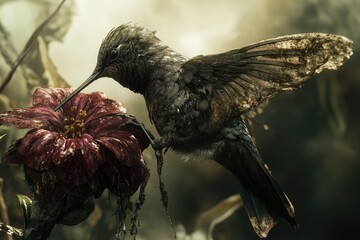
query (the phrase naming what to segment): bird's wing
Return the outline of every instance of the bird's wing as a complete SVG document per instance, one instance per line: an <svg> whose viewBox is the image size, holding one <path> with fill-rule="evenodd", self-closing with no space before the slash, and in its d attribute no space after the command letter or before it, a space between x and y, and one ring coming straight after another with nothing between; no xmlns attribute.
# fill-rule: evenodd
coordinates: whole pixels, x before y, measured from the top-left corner
<svg viewBox="0 0 360 240"><path fill-rule="evenodd" d="M352 55L353 42L344 36L318 33L306 33L280 37L259 42L245 47L220 54L194 57L184 64L182 68L180 81L194 91L203 94L203 99L207 100L209 104L199 104L203 111L207 111L206 105L211 110L215 123L217 117L221 118L225 116L236 115L243 113L265 101L278 92L298 88L306 80L325 69L337 69Z"/></svg>

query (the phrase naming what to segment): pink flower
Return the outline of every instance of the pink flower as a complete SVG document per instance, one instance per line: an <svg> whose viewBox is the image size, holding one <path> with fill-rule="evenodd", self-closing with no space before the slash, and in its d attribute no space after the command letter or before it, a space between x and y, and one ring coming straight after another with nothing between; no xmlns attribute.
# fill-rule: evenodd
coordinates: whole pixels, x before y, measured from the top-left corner
<svg viewBox="0 0 360 240"><path fill-rule="evenodd" d="M114 194L121 196L125 194L131 196L145 179L147 175L147 169L142 157L142 151L149 145L149 141L146 137L141 128L131 122L131 119L117 114L125 114L126 110L119 102L106 98L101 92L85 93L79 93L58 111L54 113L53 109L73 90L56 88L48 89L39 87L33 94L33 106L29 108L15 109L0 115L0 123L12 123L18 128L32 128L23 138L16 141L4 155L2 162L7 163L23 164L32 179L36 179L34 171L42 174L49 173L56 181L67 186L77 186L85 184L90 186L96 198L107 188Z"/></svg>

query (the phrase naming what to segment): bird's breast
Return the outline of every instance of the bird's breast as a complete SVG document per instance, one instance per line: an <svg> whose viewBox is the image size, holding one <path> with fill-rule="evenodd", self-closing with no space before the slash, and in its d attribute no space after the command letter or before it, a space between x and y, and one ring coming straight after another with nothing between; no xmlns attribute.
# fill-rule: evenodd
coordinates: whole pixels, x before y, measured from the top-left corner
<svg viewBox="0 0 360 240"><path fill-rule="evenodd" d="M160 81L152 83L151 90L146 92L145 97L146 102L150 117L152 121L155 125L158 131L161 136L175 135L181 137L189 137L197 135L199 131L197 122L201 116L201 112L198 108L199 102L201 102L200 97L190 91L185 87L180 85L176 82L165 82Z"/></svg>
<svg viewBox="0 0 360 240"><path fill-rule="evenodd" d="M183 85L175 81L163 81L159 80L151 82L150 91L146 92L145 96L146 102L150 117L160 135L168 137L174 137L178 139L185 139L182 141L177 141L177 147L182 148L189 148L193 144L197 145L219 131L231 116L234 108L231 104L220 104L219 101L214 101L205 94L192 89L187 85Z"/></svg>

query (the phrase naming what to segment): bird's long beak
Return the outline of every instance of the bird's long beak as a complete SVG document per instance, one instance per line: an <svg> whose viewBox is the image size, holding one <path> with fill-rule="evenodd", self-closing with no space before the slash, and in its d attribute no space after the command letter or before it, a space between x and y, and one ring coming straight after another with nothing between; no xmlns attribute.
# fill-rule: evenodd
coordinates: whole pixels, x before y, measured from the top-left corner
<svg viewBox="0 0 360 240"><path fill-rule="evenodd" d="M56 111L60 109L63 105L73 98L73 97L98 78L101 73L101 71L97 71L90 75L90 77L77 88L68 96L57 106L54 109L54 111Z"/></svg>

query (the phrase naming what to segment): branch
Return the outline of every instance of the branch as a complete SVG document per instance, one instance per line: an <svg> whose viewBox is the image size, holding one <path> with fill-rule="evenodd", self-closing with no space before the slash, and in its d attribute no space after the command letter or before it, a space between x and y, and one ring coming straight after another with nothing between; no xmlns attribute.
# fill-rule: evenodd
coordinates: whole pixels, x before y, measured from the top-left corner
<svg viewBox="0 0 360 240"><path fill-rule="evenodd" d="M0 93L3 92L3 91L10 81L18 66L22 63L24 59L31 50L37 38L41 33L47 25L57 14L66 0L62 0L58 6L55 10L33 33L27 42L24 48L12 65L10 71L4 80L0 87Z"/></svg>

